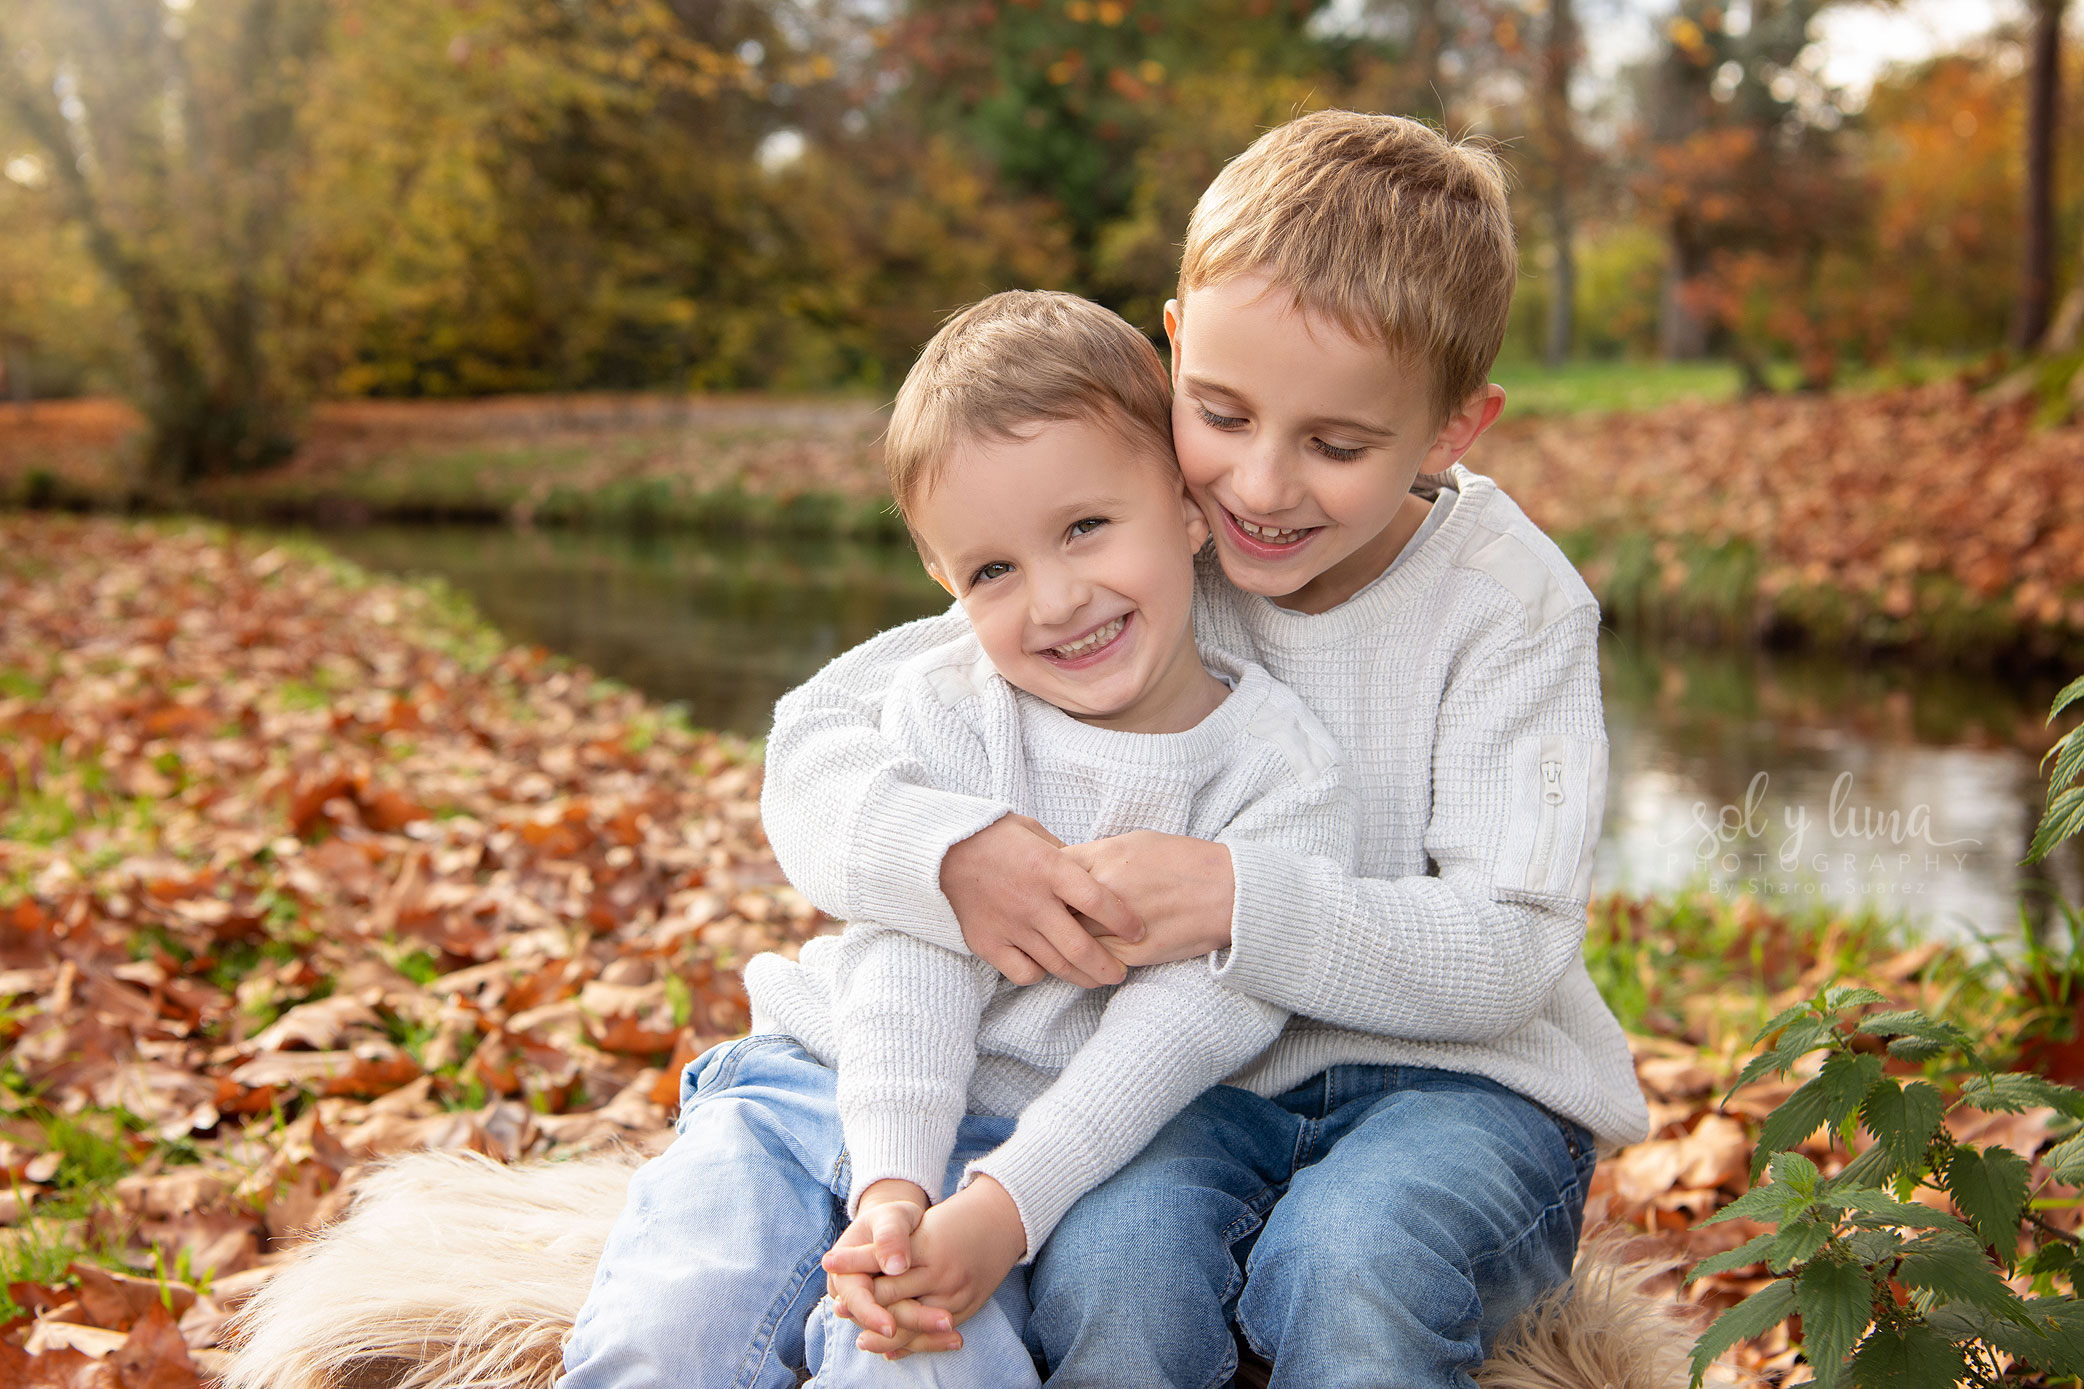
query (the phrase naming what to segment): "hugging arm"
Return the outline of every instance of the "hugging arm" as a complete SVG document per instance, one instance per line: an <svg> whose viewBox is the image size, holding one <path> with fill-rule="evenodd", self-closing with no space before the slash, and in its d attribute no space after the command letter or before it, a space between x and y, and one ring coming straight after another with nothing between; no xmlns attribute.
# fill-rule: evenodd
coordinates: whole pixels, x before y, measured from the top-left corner
<svg viewBox="0 0 2084 1389"><path fill-rule="evenodd" d="M1537 631L1503 630L1470 655L1442 701L1433 756L1433 803L1423 842L1438 876L1366 878L1327 858L1296 853L1272 842L1230 843L1235 883L1229 949L1216 957L1218 979L1302 1015L1357 1029L1418 1040L1480 1042L1512 1034L1537 1014L1581 951L1591 858L1603 812L1607 750L1598 683L1596 607L1587 604L1557 616Z"/></svg>
<svg viewBox="0 0 2084 1389"><path fill-rule="evenodd" d="M940 786L885 724L893 683L907 662L969 633L967 619L953 610L885 632L838 658L778 703L767 747L761 818L785 874L816 906L838 919L882 921L932 944L980 956L1016 983L1033 983L1047 969L1083 987L1120 981L1123 968L1094 941L1072 913L1081 912L1122 936L1141 935L1136 918L1114 894L1058 852L1045 831L981 789Z"/></svg>

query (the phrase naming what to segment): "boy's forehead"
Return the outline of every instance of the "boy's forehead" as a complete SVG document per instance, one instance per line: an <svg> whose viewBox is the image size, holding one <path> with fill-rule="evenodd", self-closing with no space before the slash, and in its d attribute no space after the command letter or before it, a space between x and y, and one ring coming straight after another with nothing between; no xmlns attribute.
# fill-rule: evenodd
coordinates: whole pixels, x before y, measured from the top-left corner
<svg viewBox="0 0 2084 1389"><path fill-rule="evenodd" d="M1365 421L1405 413L1405 405L1424 410L1434 371L1423 354L1399 349L1378 335L1356 334L1326 311L1303 305L1290 287L1255 274L1188 289L1178 304L1178 367L1182 385L1218 390L1265 405L1267 394L1278 394L1284 404L1315 403L1341 417Z"/></svg>

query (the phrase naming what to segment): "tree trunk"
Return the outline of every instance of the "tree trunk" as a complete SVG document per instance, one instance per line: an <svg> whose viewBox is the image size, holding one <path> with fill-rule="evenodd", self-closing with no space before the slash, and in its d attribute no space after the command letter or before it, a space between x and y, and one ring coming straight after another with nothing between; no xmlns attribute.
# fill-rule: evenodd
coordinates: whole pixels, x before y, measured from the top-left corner
<svg viewBox="0 0 2084 1389"><path fill-rule="evenodd" d="M2053 249L2054 151L2060 92L2061 28L2067 0L2034 0L2035 22L2030 63L2026 131L2022 256L2019 289L2011 330L2011 345L2022 351L2033 351L2047 333L2053 290Z"/></svg>
<svg viewBox="0 0 2084 1389"><path fill-rule="evenodd" d="M1572 0L1550 0L1548 29L1543 62L1544 135L1550 147L1548 213L1555 258L1545 333L1544 359L1551 368L1569 359L1573 343L1576 282L1572 198L1581 169L1569 92L1579 42Z"/></svg>
<svg viewBox="0 0 2084 1389"><path fill-rule="evenodd" d="M1687 289L1704 270L1703 257L1693 249L1684 228L1674 228L1662 287L1659 332L1660 356L1667 361L1699 360L1708 354L1709 325L1699 310L1687 301Z"/></svg>

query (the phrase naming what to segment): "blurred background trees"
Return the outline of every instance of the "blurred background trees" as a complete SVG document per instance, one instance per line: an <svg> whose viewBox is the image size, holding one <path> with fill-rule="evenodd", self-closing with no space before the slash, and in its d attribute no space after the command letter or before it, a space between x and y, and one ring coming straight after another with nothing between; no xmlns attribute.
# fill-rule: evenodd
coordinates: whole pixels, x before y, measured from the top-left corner
<svg viewBox="0 0 2084 1389"><path fill-rule="evenodd" d="M885 390L936 321L956 304L1008 285L1062 286L1093 295L1155 333L1188 209L1219 166L1270 124L1324 105L1398 111L1494 138L1515 171L1526 273L1508 352L1559 364L1575 356L1728 356L1755 383L1826 388L1845 366L1903 353L2027 350L2062 335L2084 201L2077 103L2061 103L2063 0L2000 0L1990 35L1848 93L1828 80L1816 26L1828 0L424 0L14 0L0 18L0 347L9 392L124 389L147 410L160 481L265 465L289 448L303 403L331 395L421 396L599 388ZM1598 67L1586 35L1633 25L1644 41Z"/></svg>

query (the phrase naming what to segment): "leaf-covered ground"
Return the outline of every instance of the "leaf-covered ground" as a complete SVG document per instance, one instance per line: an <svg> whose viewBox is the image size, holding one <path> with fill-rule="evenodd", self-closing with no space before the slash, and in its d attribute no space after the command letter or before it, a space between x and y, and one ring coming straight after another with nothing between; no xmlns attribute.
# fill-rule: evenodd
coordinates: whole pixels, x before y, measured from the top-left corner
<svg viewBox="0 0 2084 1389"><path fill-rule="evenodd" d="M678 1064L747 1023L736 966L759 949L791 949L826 923L781 880L758 827L756 754L544 653L509 647L442 591L372 580L314 551L270 547L211 528L0 514L0 1168L0 1384L178 1389L209 1373L227 1312L264 1280L288 1243L339 1211L365 1163L410 1148L468 1146L507 1160L664 1139ZM1850 969L1913 1005L1973 1004L1990 1030L2012 1027L2017 1013L1934 948L1894 953L1876 923L1788 920L1741 901L1596 904L1589 954L1632 1027L1655 1133L1599 1167L1591 1216L1687 1262L1740 1244L1755 1227L1696 1223L1746 1187L1753 1126L1778 1091L1752 1091L1726 1111L1715 1103L1770 1008ZM1738 1348L1729 1376L1791 1364L1784 1337ZM1759 1284L1739 1272L1680 1294L1712 1310ZM2022 1152L2037 1148L2045 1115L2003 1117Z"/></svg>

